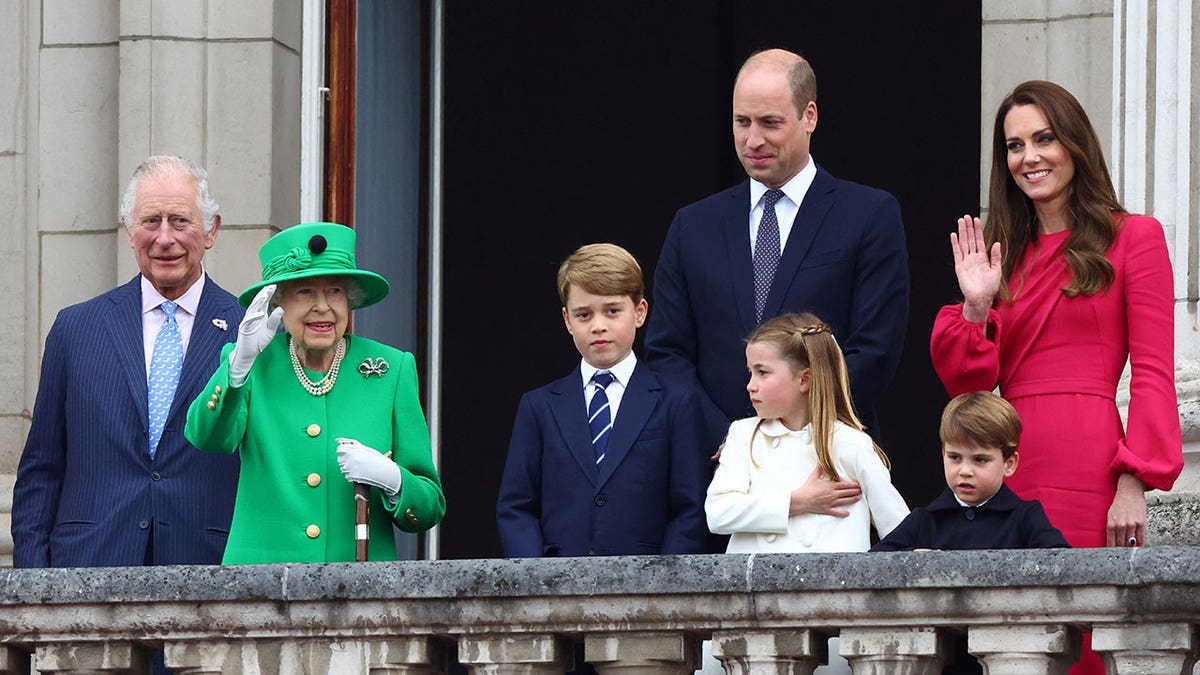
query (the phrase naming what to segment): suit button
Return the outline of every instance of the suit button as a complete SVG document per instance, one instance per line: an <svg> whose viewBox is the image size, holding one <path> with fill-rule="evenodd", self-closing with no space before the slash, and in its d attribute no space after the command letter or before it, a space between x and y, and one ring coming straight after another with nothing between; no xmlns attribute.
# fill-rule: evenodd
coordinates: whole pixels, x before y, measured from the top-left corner
<svg viewBox="0 0 1200 675"><path fill-rule="evenodd" d="M970 508L965 510L964 515L965 518L970 521L972 521L976 518L975 510Z"/></svg>
<svg viewBox="0 0 1200 675"><path fill-rule="evenodd" d="M319 527L315 524L310 524L306 529L306 534L310 539L314 539L320 536L321 531Z"/></svg>
<svg viewBox="0 0 1200 675"><path fill-rule="evenodd" d="M595 555L595 552L593 548L589 548L588 551L588 555Z"/></svg>
<svg viewBox="0 0 1200 675"><path fill-rule="evenodd" d="M208 401L206 405L209 410L215 410L216 404L212 401Z"/></svg>
<svg viewBox="0 0 1200 675"><path fill-rule="evenodd" d="M770 534L765 537L765 541L768 543L772 543L773 542L777 539L777 535L773 534Z"/></svg>
<svg viewBox="0 0 1200 675"><path fill-rule="evenodd" d="M321 431L321 428L318 424L314 423L308 426L306 430L307 435L311 437L315 437L319 435Z"/></svg>
<svg viewBox="0 0 1200 675"><path fill-rule="evenodd" d="M151 475L153 481L158 481L161 479L161 475L157 472L153 472Z"/></svg>
<svg viewBox="0 0 1200 675"><path fill-rule="evenodd" d="M149 525L148 521L144 520L143 520L139 522L139 528L142 529L146 529L150 526Z"/></svg>
<svg viewBox="0 0 1200 675"><path fill-rule="evenodd" d="M307 484L311 487L316 487L320 485L321 481L321 476L315 472L309 474L306 480Z"/></svg>
<svg viewBox="0 0 1200 675"><path fill-rule="evenodd" d="M594 504L597 506L604 506L606 502L606 495L601 494L594 497Z"/></svg>
<svg viewBox="0 0 1200 675"><path fill-rule="evenodd" d="M216 394L220 394L222 390L221 386L220 385L216 385L214 389L214 390Z"/></svg>

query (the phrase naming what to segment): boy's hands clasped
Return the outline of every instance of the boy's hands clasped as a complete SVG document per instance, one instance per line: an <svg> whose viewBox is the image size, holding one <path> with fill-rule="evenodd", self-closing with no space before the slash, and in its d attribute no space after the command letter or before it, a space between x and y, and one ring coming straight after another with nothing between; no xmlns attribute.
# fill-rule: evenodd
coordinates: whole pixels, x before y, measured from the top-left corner
<svg viewBox="0 0 1200 675"><path fill-rule="evenodd" d="M861 498L862 491L859 483L852 481L831 481L822 477L818 465L800 487L792 491L789 509L789 517L804 513L812 513L829 515L841 518L847 517L849 513L839 508L855 503Z"/></svg>

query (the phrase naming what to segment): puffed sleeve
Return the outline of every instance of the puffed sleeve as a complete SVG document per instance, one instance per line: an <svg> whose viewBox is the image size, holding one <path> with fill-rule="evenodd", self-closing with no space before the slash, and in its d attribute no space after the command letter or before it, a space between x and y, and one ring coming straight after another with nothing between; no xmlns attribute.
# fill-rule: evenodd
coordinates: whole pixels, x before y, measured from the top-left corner
<svg viewBox="0 0 1200 675"><path fill-rule="evenodd" d="M783 534L788 532L791 491L759 485L751 492L752 465L749 446L753 425L746 425L735 422L731 427L715 473L707 492L705 511L709 530L717 534L732 534L740 532L750 532Z"/></svg>
<svg viewBox="0 0 1200 675"><path fill-rule="evenodd" d="M961 304L943 306L937 315L931 336L930 353L934 368L951 398L970 391L992 391L997 385L999 374L999 345L1002 332L999 313L990 308L987 321L978 323L969 321L963 317Z"/></svg>
<svg viewBox="0 0 1200 675"><path fill-rule="evenodd" d="M1169 490L1183 467L1181 432L1174 378L1174 302L1172 269L1161 224L1153 218L1130 216L1126 220L1121 234L1126 251L1118 273L1123 276L1128 329L1131 376L1126 437L1120 442L1110 469L1115 473L1134 473L1149 488Z"/></svg>

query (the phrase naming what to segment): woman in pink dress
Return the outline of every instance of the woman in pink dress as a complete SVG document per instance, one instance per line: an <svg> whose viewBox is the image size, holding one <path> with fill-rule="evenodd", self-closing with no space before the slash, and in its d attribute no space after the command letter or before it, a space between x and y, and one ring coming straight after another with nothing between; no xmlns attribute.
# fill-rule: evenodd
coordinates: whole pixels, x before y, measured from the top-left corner
<svg viewBox="0 0 1200 675"><path fill-rule="evenodd" d="M1078 101L1066 90L1051 82L1031 81L1018 85L1000 106L995 120L988 220L984 227L978 218L961 217L951 242L963 303L941 308L933 329L930 356L950 396L998 387L1019 413L1025 427L1020 446L1022 465L1007 484L1023 498L1041 500L1052 522L1074 547L1137 546L1144 541L1146 489L1170 489L1183 464L1173 362L1173 278L1162 226L1155 218L1127 214L1117 199L1096 134ZM1128 426L1124 430L1115 403L1116 386L1128 358L1131 368ZM1084 655L1071 674L1105 672L1085 641Z"/></svg>

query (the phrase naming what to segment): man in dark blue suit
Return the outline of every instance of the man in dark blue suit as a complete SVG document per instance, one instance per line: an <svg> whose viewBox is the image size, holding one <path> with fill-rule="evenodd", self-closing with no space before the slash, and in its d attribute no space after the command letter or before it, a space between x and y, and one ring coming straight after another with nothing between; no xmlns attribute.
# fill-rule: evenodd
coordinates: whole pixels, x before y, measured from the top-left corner
<svg viewBox="0 0 1200 675"><path fill-rule="evenodd" d="M658 372L701 386L709 439L719 443L731 421L755 415L747 394L744 339L759 322L782 313L809 311L831 325L848 363L853 399L862 420L878 440L874 403L890 381L900 358L907 325L908 279L904 232L898 202L888 193L835 178L815 164L808 150L817 122L815 74L803 57L781 50L769 50L752 55L740 69L733 95L733 132L736 150L750 180L679 209L669 230L656 270L653 291L655 309L649 324L646 343L648 363ZM844 514L835 508L858 499L856 484L812 480L812 512Z"/></svg>
<svg viewBox="0 0 1200 675"><path fill-rule="evenodd" d="M220 224L217 204L209 194L205 171L186 159L156 155L137 167L122 201L121 217L141 273L127 284L60 312L47 337L34 415L14 487L12 517L15 567L127 566L173 564L219 564L225 546L237 480L238 458L199 452L184 440L183 428L186 411L216 367L221 346L235 340L243 312L235 298L206 276L202 266L203 255L215 242ZM162 372L163 387L151 392L147 377Z"/></svg>
<svg viewBox="0 0 1200 675"><path fill-rule="evenodd" d="M497 504L497 522L505 557L532 557L703 553L707 532L703 507L707 477L705 451L701 444L702 426L695 393L690 387L666 383L637 360L631 350L637 328L643 324L647 311L640 266L629 252L612 244L593 244L577 250L559 268L559 284L564 321L583 360L568 376L523 395L517 412Z"/></svg>

